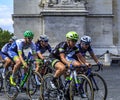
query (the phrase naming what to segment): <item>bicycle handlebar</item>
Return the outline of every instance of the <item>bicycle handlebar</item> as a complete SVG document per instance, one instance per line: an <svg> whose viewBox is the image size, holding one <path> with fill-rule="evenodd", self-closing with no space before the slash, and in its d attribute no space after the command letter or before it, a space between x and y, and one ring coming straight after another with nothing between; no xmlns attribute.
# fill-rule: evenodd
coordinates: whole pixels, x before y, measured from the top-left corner
<svg viewBox="0 0 120 100"><path fill-rule="evenodd" d="M100 65L100 66L96 64L92 65L92 67L93 67L97 66L98 68L94 71L97 72L101 70L102 71L103 69L103 65Z"/></svg>

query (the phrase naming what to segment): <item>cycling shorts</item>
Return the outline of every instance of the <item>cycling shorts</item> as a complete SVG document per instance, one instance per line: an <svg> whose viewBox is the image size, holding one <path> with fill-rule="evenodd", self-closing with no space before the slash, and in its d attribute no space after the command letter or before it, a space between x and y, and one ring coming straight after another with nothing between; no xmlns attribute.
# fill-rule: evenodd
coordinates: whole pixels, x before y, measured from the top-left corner
<svg viewBox="0 0 120 100"><path fill-rule="evenodd" d="M18 54L16 52L12 51L8 51L8 54L12 59L14 61L18 58L19 58Z"/></svg>
<svg viewBox="0 0 120 100"><path fill-rule="evenodd" d="M55 64L58 62L62 62L60 60L55 57L51 54L49 57L50 57L51 61L52 68L53 67L55 67Z"/></svg>

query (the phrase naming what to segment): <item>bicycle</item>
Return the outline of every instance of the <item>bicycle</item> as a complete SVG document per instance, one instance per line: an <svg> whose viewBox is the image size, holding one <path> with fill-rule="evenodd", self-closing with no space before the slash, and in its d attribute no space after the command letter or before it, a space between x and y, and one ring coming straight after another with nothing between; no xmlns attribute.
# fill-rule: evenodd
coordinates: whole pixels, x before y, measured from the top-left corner
<svg viewBox="0 0 120 100"><path fill-rule="evenodd" d="M53 69L49 67L47 66L49 66L51 62L50 58L46 57L44 60L44 61L40 59L39 60L38 59L40 68L39 72L42 77L48 73L52 73L53 71Z"/></svg>
<svg viewBox="0 0 120 100"><path fill-rule="evenodd" d="M0 72L1 70L0 75L0 92L3 88L3 80L2 71L4 67L3 68L4 60L1 60L0 63Z"/></svg>
<svg viewBox="0 0 120 100"><path fill-rule="evenodd" d="M99 71L104 69L102 68L101 70L101 67L97 65L92 65L92 67L87 69L86 71L86 69L82 71L84 72L82 73L86 73L84 74L87 75L91 82L93 87L94 93L94 100L106 100L107 98L108 89L107 91L107 85L105 81L102 77L102 76L97 73ZM92 68L96 66L97 67L98 67L96 70L92 71ZM82 68L84 69L86 67Z"/></svg>
<svg viewBox="0 0 120 100"><path fill-rule="evenodd" d="M13 100L17 97L20 92L26 92L26 93L28 96L30 100L34 99L38 99L40 95L38 87L39 88L41 87L37 85L37 82L35 77L37 77L40 83L42 80L42 78L39 73L35 72L33 69L35 65L34 62L34 60L28 59L26 61L28 65L29 66L27 71L24 75L24 78L21 71L22 70L17 71L15 75L15 80L13 81L15 81L17 85L15 86L11 85L10 83L10 79L9 79L12 73L12 71L10 71L6 74L5 78L5 82L4 89L6 94L8 98L8 99L12 99ZM24 88L23 88L25 84L26 82L26 88L24 91Z"/></svg>
<svg viewBox="0 0 120 100"><path fill-rule="evenodd" d="M51 73L46 74L43 78L43 79L40 89L40 99L43 100L67 100L68 98L65 97L67 96L69 97L69 100L74 100L74 96L77 96L80 100L80 98L83 99L81 96L81 95L83 92L86 93L87 97L85 97L89 100L93 100L94 98L94 94L91 82L90 81L87 76L85 76L84 74L80 74L78 76L76 72L76 68L79 68L80 67L75 67L75 68L70 70L70 76L68 80L67 81L66 80L64 84L62 83L60 78L58 78L57 83L57 89L55 90L50 87L49 83L53 78L53 74ZM84 90L86 91L83 91Z"/></svg>

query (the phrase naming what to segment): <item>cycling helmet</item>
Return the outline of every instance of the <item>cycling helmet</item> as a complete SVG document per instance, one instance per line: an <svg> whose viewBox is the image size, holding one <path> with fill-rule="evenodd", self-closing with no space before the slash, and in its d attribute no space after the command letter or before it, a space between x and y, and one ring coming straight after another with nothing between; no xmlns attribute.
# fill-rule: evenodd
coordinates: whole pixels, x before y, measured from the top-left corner
<svg viewBox="0 0 120 100"><path fill-rule="evenodd" d="M91 42L91 37L87 36L83 36L83 38L82 36L80 41L86 43L86 44L90 44Z"/></svg>
<svg viewBox="0 0 120 100"><path fill-rule="evenodd" d="M40 35L39 41L40 40L45 42L49 42L47 41L49 40L47 35L43 34L45 35Z"/></svg>
<svg viewBox="0 0 120 100"><path fill-rule="evenodd" d="M75 40L76 42L79 38L79 36L75 31L71 31L66 34L66 38L70 40Z"/></svg>
<svg viewBox="0 0 120 100"><path fill-rule="evenodd" d="M10 38L14 41L18 39L16 38L18 37L14 36Z"/></svg>
<svg viewBox="0 0 120 100"><path fill-rule="evenodd" d="M24 33L24 37L31 38L35 37L34 36L33 32L28 30L29 31L25 31Z"/></svg>

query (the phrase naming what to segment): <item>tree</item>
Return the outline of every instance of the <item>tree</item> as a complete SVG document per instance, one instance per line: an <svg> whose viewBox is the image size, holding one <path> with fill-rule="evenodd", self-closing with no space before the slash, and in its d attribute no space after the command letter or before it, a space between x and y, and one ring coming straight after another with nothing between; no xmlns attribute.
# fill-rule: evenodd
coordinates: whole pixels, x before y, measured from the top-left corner
<svg viewBox="0 0 120 100"><path fill-rule="evenodd" d="M0 30L0 50L2 48L4 44L6 44L9 40L14 34L9 32L8 30L3 30L1 27Z"/></svg>

